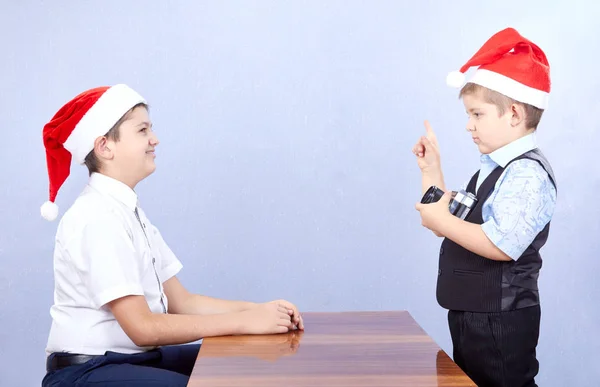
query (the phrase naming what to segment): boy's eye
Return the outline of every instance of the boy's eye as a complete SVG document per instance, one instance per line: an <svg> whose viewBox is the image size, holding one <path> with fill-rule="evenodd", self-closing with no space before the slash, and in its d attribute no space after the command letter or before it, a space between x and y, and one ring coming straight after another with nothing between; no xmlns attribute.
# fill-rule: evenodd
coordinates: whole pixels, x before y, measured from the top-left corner
<svg viewBox="0 0 600 387"><path fill-rule="evenodd" d="M143 128L139 130L141 131L139 132L146 132L147 130L147 128Z"/></svg>

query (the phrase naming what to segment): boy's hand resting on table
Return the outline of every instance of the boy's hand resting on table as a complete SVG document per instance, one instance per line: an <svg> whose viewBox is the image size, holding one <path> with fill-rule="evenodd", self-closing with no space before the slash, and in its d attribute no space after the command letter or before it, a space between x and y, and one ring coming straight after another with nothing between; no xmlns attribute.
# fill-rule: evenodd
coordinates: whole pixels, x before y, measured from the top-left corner
<svg viewBox="0 0 600 387"><path fill-rule="evenodd" d="M259 304L255 307L240 312L240 317L242 326L240 334L266 334L285 333L297 329L304 329L303 322L295 306L287 301L282 300L273 301Z"/></svg>
<svg viewBox="0 0 600 387"><path fill-rule="evenodd" d="M271 301L270 303L274 303L282 306L286 308L290 314L292 321L296 327L296 329L304 330L304 326L302 317L299 312L297 307L292 303L285 300L280 299L280 300Z"/></svg>

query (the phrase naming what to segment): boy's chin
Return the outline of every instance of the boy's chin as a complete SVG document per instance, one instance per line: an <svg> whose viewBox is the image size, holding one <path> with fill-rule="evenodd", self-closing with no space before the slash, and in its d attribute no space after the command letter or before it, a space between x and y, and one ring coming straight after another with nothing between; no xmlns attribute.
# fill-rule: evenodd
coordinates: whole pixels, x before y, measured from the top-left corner
<svg viewBox="0 0 600 387"><path fill-rule="evenodd" d="M144 171L142 179L144 179L154 173L156 169L156 164L155 166L154 162L150 162L152 163L148 163Z"/></svg>
<svg viewBox="0 0 600 387"><path fill-rule="evenodd" d="M485 154L485 155L489 154L493 152L493 150L486 146L481 144L477 144L478 149L481 154Z"/></svg>
<svg viewBox="0 0 600 387"><path fill-rule="evenodd" d="M149 175L155 172L156 168L156 166L153 162L152 165L148 167L148 175Z"/></svg>

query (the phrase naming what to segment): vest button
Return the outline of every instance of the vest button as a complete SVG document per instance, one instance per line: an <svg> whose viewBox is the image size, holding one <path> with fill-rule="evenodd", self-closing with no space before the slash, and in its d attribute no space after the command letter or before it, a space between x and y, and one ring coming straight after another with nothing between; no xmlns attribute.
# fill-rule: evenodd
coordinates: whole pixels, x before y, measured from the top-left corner
<svg viewBox="0 0 600 387"><path fill-rule="evenodd" d="M438 269L438 276L441 276L442 270L440 269Z"/></svg>
<svg viewBox="0 0 600 387"><path fill-rule="evenodd" d="M443 255L444 253L444 249L442 246L440 249L440 255Z"/></svg>

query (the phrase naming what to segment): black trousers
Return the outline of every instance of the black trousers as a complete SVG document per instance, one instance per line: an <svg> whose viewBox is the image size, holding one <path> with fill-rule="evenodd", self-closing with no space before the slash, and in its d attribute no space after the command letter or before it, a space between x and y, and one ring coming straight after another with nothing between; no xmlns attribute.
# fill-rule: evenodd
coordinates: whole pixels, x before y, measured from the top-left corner
<svg viewBox="0 0 600 387"><path fill-rule="evenodd" d="M535 306L512 311L493 313L478 313L449 310L448 317L449 326L453 344L453 356L456 364L480 387L538 387L534 379L539 370L539 365L536 355L536 349L538 342L541 311L539 306Z"/></svg>

